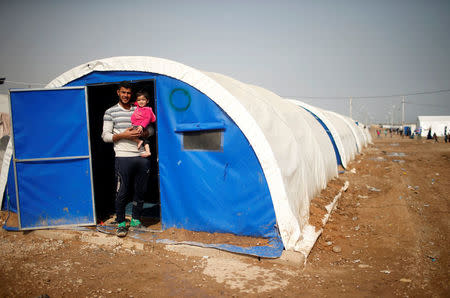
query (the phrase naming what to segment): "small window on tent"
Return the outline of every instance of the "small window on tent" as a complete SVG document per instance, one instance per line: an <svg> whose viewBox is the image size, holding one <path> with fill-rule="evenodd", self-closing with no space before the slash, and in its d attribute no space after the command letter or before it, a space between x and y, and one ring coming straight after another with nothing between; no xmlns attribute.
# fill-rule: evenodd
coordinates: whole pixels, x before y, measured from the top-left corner
<svg viewBox="0 0 450 298"><path fill-rule="evenodd" d="M194 150L217 151L222 151L223 130L203 130L201 131L187 131L183 132L183 150Z"/></svg>
<svg viewBox="0 0 450 298"><path fill-rule="evenodd" d="M223 134L225 130L225 124L221 121L216 122L188 123L182 123L177 125L175 132L182 134L182 144L183 150L215 151L223 151Z"/></svg>

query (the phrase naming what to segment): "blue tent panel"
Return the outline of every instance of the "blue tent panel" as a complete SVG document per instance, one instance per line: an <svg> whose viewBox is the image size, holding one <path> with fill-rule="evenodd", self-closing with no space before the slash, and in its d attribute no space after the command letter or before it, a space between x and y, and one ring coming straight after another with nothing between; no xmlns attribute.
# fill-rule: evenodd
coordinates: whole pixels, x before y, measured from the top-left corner
<svg viewBox="0 0 450 298"><path fill-rule="evenodd" d="M20 163L16 163L17 176L19 183L18 191L19 203L19 212L22 229L66 225L80 225L95 224L92 200L90 169L89 159L79 159L77 160L51 161Z"/></svg>
<svg viewBox="0 0 450 298"><path fill-rule="evenodd" d="M186 83L165 76L161 76L156 79L158 122L158 146L160 173L161 211L163 228L177 227L195 231L218 232L260 237L279 237L276 227L276 218L268 186L260 164L252 147L239 128L224 111L207 96ZM187 134L192 132L215 135L220 134L221 149L217 151L206 149L184 149L184 140Z"/></svg>

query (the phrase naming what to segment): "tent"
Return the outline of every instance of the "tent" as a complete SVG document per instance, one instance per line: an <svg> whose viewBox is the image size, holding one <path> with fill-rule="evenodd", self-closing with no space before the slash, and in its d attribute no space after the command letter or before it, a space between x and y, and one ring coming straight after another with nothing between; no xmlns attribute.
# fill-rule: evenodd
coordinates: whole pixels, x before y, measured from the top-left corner
<svg viewBox="0 0 450 298"><path fill-rule="evenodd" d="M118 101L114 95L116 82L129 81L138 89L147 89L155 98L150 104L156 112L157 118L152 150L153 177L149 199L160 205L160 217L163 229L174 227L197 231L230 233L238 235L265 237L280 241L282 248L304 252L308 243L318 235L308 221L310 200L337 174L337 161L335 151L327 133L314 116L290 102L263 88L243 83L221 74L201 71L173 61L151 57L115 57L89 62L69 70L52 81L43 89L10 90L13 131L12 142L6 151L12 159L4 158L0 188L8 180L6 194L15 200L21 230L62 226L92 225L96 223L96 217L102 206L110 204L113 197L113 153L111 145L102 142L100 138L103 112ZM342 147L346 148L345 161L349 161L364 144L358 139L354 127L338 114L327 112L331 121L344 132L341 137Z"/></svg>
<svg viewBox="0 0 450 298"><path fill-rule="evenodd" d="M366 146L373 141L372 140L369 130L363 125L354 121L350 118L331 111L324 110L310 105L301 101L289 99L289 101L301 107L315 117L322 127L327 133L331 143L332 143L338 164L346 168L348 162L352 160L359 151L360 153L360 149Z"/></svg>
<svg viewBox="0 0 450 298"><path fill-rule="evenodd" d="M426 137L428 133L428 132L431 128L431 134L433 135L435 132L437 136L444 136L445 127L447 127L447 135L450 131L450 116L418 116L417 119L417 127L421 128L421 136Z"/></svg>
<svg viewBox="0 0 450 298"><path fill-rule="evenodd" d="M312 114L321 124L324 130L326 131L333 146L338 164L346 168L348 162L354 159L357 150L355 137L350 127L341 115L315 107L298 100L289 100L292 102Z"/></svg>

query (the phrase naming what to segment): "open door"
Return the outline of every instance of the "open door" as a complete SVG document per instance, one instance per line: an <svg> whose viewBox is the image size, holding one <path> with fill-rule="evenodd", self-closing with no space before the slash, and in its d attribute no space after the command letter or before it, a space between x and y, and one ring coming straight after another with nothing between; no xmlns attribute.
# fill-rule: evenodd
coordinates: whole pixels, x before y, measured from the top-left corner
<svg viewBox="0 0 450 298"><path fill-rule="evenodd" d="M23 230L54 227L92 225L96 224L95 206L93 193L91 160L86 92L85 87L42 89L10 90L12 125L13 161L16 190L17 210L19 222L19 229Z"/></svg>

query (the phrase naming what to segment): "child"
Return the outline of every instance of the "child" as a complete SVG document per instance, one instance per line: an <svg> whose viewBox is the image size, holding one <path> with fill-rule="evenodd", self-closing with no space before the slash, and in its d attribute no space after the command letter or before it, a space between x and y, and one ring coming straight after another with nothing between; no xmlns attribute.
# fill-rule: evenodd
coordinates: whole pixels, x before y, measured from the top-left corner
<svg viewBox="0 0 450 298"><path fill-rule="evenodd" d="M141 132L151 123L156 122L156 117L151 108L146 106L149 101L149 94L145 91L142 90L136 93L136 100L135 105L137 106L131 117L131 122L134 128ZM148 140L140 138L137 145L138 149L144 144L145 152L140 155L143 157L149 157L151 154Z"/></svg>

